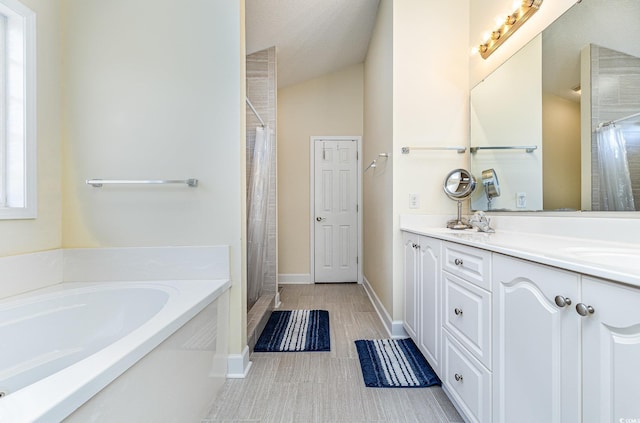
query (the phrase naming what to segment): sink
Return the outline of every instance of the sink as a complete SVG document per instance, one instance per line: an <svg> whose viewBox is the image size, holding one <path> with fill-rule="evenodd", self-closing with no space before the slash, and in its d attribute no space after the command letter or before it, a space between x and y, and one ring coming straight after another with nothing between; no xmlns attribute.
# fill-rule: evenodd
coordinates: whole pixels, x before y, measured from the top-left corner
<svg viewBox="0 0 640 423"><path fill-rule="evenodd" d="M634 268L640 271L640 248L618 247L565 247L557 250L558 253L562 254L564 253L577 259L586 260L596 263L611 266L627 268Z"/></svg>

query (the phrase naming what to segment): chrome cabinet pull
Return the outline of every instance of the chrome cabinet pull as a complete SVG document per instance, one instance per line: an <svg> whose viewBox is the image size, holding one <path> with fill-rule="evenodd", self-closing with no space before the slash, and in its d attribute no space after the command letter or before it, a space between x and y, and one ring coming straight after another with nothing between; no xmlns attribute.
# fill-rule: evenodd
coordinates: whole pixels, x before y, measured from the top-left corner
<svg viewBox="0 0 640 423"><path fill-rule="evenodd" d="M454 376L455 380L459 382L462 382L463 380L463 376L461 374L457 374L457 372Z"/></svg>
<svg viewBox="0 0 640 423"><path fill-rule="evenodd" d="M454 311L454 313L458 316L459 316L463 315L463 311L459 308L455 308Z"/></svg>
<svg viewBox="0 0 640 423"><path fill-rule="evenodd" d="M463 264L463 260L458 258L457 257L454 261L454 264L458 266L464 265Z"/></svg>
<svg viewBox="0 0 640 423"><path fill-rule="evenodd" d="M578 303L576 306L576 310L578 314L584 317L589 315L590 314L594 314L595 311L593 307L589 305L586 305L582 303Z"/></svg>
<svg viewBox="0 0 640 423"><path fill-rule="evenodd" d="M324 217L316 217L316 221L319 222L326 220L326 218Z"/></svg>
<svg viewBox="0 0 640 423"><path fill-rule="evenodd" d="M555 297L555 302L558 307L562 308L566 306L571 305L572 303L571 299L567 297L564 297L559 295Z"/></svg>

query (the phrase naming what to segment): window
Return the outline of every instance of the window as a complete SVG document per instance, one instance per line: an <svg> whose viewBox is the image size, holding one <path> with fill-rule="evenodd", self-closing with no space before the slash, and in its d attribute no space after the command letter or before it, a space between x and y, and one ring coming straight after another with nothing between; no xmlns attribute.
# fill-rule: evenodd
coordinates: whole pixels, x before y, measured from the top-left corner
<svg viewBox="0 0 640 423"><path fill-rule="evenodd" d="M0 219L20 219L35 218L37 213L36 171L35 72L35 13L16 0L0 0Z"/></svg>

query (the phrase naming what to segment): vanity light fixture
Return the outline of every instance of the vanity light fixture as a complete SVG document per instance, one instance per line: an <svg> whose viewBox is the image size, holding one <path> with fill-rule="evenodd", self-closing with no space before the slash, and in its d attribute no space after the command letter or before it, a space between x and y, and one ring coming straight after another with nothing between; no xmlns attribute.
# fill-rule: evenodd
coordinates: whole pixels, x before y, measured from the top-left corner
<svg viewBox="0 0 640 423"><path fill-rule="evenodd" d="M498 27L489 34L485 34L483 42L476 48L483 59L486 59L503 43L521 26L534 14L539 10L543 0L517 0L520 4L518 8L514 12L507 16L503 22L498 24Z"/></svg>

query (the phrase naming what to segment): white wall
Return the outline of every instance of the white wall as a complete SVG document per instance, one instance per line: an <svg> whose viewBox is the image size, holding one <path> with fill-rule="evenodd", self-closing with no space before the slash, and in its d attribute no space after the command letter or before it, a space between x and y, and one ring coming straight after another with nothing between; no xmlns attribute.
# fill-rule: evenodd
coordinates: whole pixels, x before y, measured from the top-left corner
<svg viewBox="0 0 640 423"><path fill-rule="evenodd" d="M376 168L368 171L363 175L363 268L364 276L387 311L392 312L393 302L393 115L393 0L381 0L375 25L364 66L364 121L363 154L366 159L375 157L378 153L387 152L391 158L380 161Z"/></svg>
<svg viewBox="0 0 640 423"><path fill-rule="evenodd" d="M401 235L399 229L399 216L406 213L455 214L456 204L442 193L442 181L450 170L466 166L468 158L453 151L432 152L426 151L400 155L401 146L449 146L466 145L468 137L469 80L467 47L469 36L466 28L458 23L469 21L469 7L466 1L413 0L394 3L393 48L394 65L393 70L393 217L391 223L393 227L394 262L393 319L401 319L403 289L401 281L403 276L402 261L403 252ZM417 193L420 197L420 208L409 209L409 193Z"/></svg>
<svg viewBox="0 0 640 423"><path fill-rule="evenodd" d="M232 288L231 297L231 352L239 352L246 341L246 306L244 302L244 178L244 82L243 1L159 0L63 0L64 79L63 162L64 200L63 247L102 247L208 245L230 244ZM123 179L172 179L199 178L199 188L181 186L139 186L91 188L83 182L90 178Z"/></svg>
<svg viewBox="0 0 640 423"><path fill-rule="evenodd" d="M60 145L61 115L60 55L61 51L60 28L60 0L21 0L37 14L37 82L37 133L38 215L36 219L20 220L0 220L0 256L4 256L59 248L61 244L61 213L62 208L61 185L61 149Z"/></svg>

